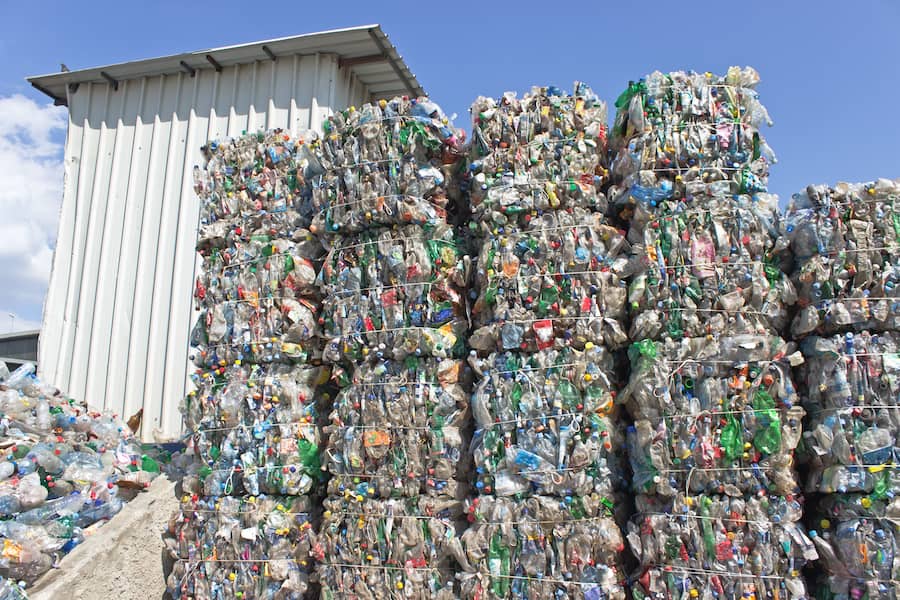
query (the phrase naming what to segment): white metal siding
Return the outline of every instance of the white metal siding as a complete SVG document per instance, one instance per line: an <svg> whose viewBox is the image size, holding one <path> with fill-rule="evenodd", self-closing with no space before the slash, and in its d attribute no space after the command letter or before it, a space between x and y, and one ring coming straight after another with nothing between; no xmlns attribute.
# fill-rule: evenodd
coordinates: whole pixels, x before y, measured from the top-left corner
<svg viewBox="0 0 900 600"><path fill-rule="evenodd" d="M89 405L128 416L144 408L142 438L174 439L182 431L178 405L189 386L188 338L195 316L192 307L192 287L199 261L194 249L200 208L193 189L192 168L203 161L199 148L208 141L261 129L320 130L322 120L335 109L369 100L368 88L346 69L340 69L335 54L314 54L226 67L220 72L206 70L121 81L117 91L110 84L84 83L68 98L70 121L65 153L65 186L58 236L39 347L40 375L73 397L86 399Z"/></svg>

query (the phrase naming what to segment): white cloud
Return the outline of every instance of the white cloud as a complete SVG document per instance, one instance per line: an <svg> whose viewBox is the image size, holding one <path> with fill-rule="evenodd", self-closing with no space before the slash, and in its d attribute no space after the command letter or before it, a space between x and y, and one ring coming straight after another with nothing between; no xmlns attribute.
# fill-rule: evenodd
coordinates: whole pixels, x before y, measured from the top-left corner
<svg viewBox="0 0 900 600"><path fill-rule="evenodd" d="M10 329L9 313L15 314L14 327L19 330L39 327L43 302L46 294L56 237L63 182L63 136L66 125L66 110L51 104L40 104L20 94L0 98L0 216L0 275L4 284L0 287L0 332Z"/></svg>

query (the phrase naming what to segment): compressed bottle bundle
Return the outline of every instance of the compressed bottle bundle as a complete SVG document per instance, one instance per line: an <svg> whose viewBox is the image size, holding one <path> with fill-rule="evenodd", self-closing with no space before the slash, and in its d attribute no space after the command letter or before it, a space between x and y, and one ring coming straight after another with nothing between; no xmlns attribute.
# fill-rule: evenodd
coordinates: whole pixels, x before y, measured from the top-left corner
<svg viewBox="0 0 900 600"><path fill-rule="evenodd" d="M443 600L458 598L455 576L464 558L458 535L464 506L458 500L428 497L377 500L346 490L343 495L326 498L324 517L313 550L322 589L320 597L327 600L343 598L432 598Z"/></svg>
<svg viewBox="0 0 900 600"><path fill-rule="evenodd" d="M589 342L583 352L567 346L559 350L549 349L530 354L509 352L495 353L482 360L474 359L480 379L474 390L472 405L476 431L471 448L477 472L475 485L478 492L503 497L536 494L561 496L586 495L594 492L611 499L622 482L623 468L620 452L624 441L615 406L616 391L613 358L604 348Z"/></svg>
<svg viewBox="0 0 900 600"><path fill-rule="evenodd" d="M567 211L545 212L518 229L506 228L502 235L485 234L479 255L475 284L479 294L472 310L476 328L471 337L471 346L479 350L522 350L532 352L555 346L559 337L564 343L582 347L588 342L616 348L628 341L624 326L626 289L623 272L628 263L628 245L622 232L608 224L602 213L592 213L579 207Z"/></svg>
<svg viewBox="0 0 900 600"><path fill-rule="evenodd" d="M628 526L628 541L640 565L631 581L633 598L778 598L800 600L809 598L801 571L806 563L817 558L816 547L799 521L803 505L795 498L762 495L739 497L680 494L669 500L654 496L638 496L637 512Z"/></svg>
<svg viewBox="0 0 900 600"><path fill-rule="evenodd" d="M443 223L434 227L409 226L368 230L358 234L333 237L320 277L320 287L326 300L320 320L324 336L327 340L324 359L330 362L355 361L364 358L372 350L382 356L400 359L407 355L424 356L462 356L465 349L465 334L468 328L465 289L469 279L470 259L452 226Z"/></svg>
<svg viewBox="0 0 900 600"><path fill-rule="evenodd" d="M216 598L277 599L299 600L307 597L312 564L310 557L316 538L311 524L309 500L302 496L261 496L204 498L196 495L187 495L182 500L180 509L170 520L167 550L175 561L167 580L167 591L175 599Z"/></svg>
<svg viewBox="0 0 900 600"><path fill-rule="evenodd" d="M10 374L4 363L0 362L0 468L0 540L2 544L0 575L24 586L31 583L55 565L60 557L85 540L85 530L116 515L123 508L125 497L121 490L144 489L159 473L158 453L147 454L129 426L113 415L91 411L86 404L67 397L54 387L42 383L34 375L35 365L27 363ZM19 587L12 582L2 593L21 594Z"/></svg>
<svg viewBox="0 0 900 600"><path fill-rule="evenodd" d="M900 510L896 498L879 498L875 495L847 494L823 496L816 514L815 529L810 532L821 559L821 567L812 583L816 598L842 600L856 600L864 598L874 600L894 600L900 596Z"/></svg>
<svg viewBox="0 0 900 600"><path fill-rule="evenodd" d="M895 466L900 456L900 445L897 438L900 427L900 405L896 402L900 392L900 333L886 332L875 334L863 331L825 338L810 336L804 339L801 348L806 358L800 376L804 391L803 404L809 414L804 443L808 463L807 491L844 494L850 492L877 493L900 492L900 473Z"/></svg>
<svg viewBox="0 0 900 600"><path fill-rule="evenodd" d="M328 370L323 367L296 365L248 365L240 364L205 372L194 377L197 386L181 403L185 424L191 434L191 443L198 462L195 472L206 495L237 494L285 494L296 495L312 493L322 476L320 453L323 442L317 404L322 402L318 389L328 378Z"/></svg>
<svg viewBox="0 0 900 600"><path fill-rule="evenodd" d="M759 132L762 126L772 124L766 109L759 101L755 88L759 81L758 73L750 67L731 67L724 77L709 73L677 72L666 74L656 71L637 82L631 82L615 103L617 112L610 143L613 153L611 164L612 177L618 187L617 196L623 193L651 201L695 195L713 187L716 195L753 193L766 190L769 165L775 162L775 156Z"/></svg>
<svg viewBox="0 0 900 600"><path fill-rule="evenodd" d="M524 225L548 211L579 208L604 213L607 207L606 198L602 191L607 175L607 106L583 83L575 82L573 95L569 95L554 87L533 89L520 100L510 91L499 99L479 97L471 107L473 118L473 136L469 169L471 177L471 208L475 222L490 228Z"/></svg>
<svg viewBox="0 0 900 600"><path fill-rule="evenodd" d="M318 169L312 188L312 200L315 207L312 230L321 235L346 234L376 227L411 224L436 226L458 215L459 191L453 176L460 163L464 134L451 126L438 105L426 98L396 97L389 101L383 99L376 104L367 104L358 110L354 107L333 114L323 123L324 133L320 143L315 144L315 163Z"/></svg>
<svg viewBox="0 0 900 600"><path fill-rule="evenodd" d="M468 481L468 463L465 459L470 431L469 394L469 370L462 360L408 357L399 361L387 359L362 363L352 371L352 379L338 372L338 379L345 386L336 396L326 431L328 442L324 466L331 474L328 490L329 494L340 495L347 490L364 490L364 497L413 497L424 494L458 497L460 483Z"/></svg>
<svg viewBox="0 0 900 600"><path fill-rule="evenodd" d="M544 598L563 598L601 600L624 600L625 594L620 564L624 545L619 528L611 516L612 503L596 493L559 498L534 496L520 501L483 495L470 500L467 511L469 526L461 538L466 557L462 564L460 597L467 599L489 598L496 599L510 598L536 600Z"/></svg>
<svg viewBox="0 0 900 600"><path fill-rule="evenodd" d="M754 196L719 197L713 196L687 204L671 201L652 207L642 203L636 203L628 237L634 250L628 270L630 278L628 300L633 317L630 330L631 340L746 334L779 334L788 323L788 308L796 301L796 293L790 280L780 269L786 241L778 235L777 196L759 193Z"/></svg>
<svg viewBox="0 0 900 600"><path fill-rule="evenodd" d="M801 438L803 410L791 375L791 365L803 361L800 353L779 337L745 335L726 338L685 338L678 342L655 343L647 340L634 344L629 351L632 369L630 382L619 397L636 421L628 430L629 457L634 474L632 485L634 492L672 496L679 492L739 495L765 492L783 495L798 492L793 453Z"/></svg>
<svg viewBox="0 0 900 600"><path fill-rule="evenodd" d="M881 179L875 182L862 184L839 183L832 188L823 185L809 186L802 192L794 195L785 217L784 227L795 261L792 277L799 296L799 310L792 323L792 333L798 337L814 332L828 334L842 331L867 329L881 331L900 329L900 193L900 180Z"/></svg>

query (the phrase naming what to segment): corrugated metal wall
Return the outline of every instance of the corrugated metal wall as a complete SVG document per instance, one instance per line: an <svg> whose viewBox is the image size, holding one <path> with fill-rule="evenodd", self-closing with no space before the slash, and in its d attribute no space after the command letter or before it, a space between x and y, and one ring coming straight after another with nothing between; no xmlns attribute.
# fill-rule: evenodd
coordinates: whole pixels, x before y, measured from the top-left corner
<svg viewBox="0 0 900 600"><path fill-rule="evenodd" d="M320 54L227 67L220 72L206 70L119 82L118 90L107 84L84 84L69 94L69 128L65 154L65 184L58 236L39 349L40 375L72 396L127 417L144 408L142 438L174 439L182 430L178 404L189 388L189 334L195 318L191 298L193 280L199 263L194 250L200 207L193 189L192 166L203 163L199 148L209 140L277 127L294 131L320 128L322 119L335 109L368 100L368 90L345 69L340 69L336 55Z"/></svg>

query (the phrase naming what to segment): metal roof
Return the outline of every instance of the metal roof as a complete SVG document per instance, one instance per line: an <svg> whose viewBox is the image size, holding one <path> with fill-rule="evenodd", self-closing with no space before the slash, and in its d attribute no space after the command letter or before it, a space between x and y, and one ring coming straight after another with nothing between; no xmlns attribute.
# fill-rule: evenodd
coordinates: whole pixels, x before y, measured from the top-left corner
<svg viewBox="0 0 900 600"><path fill-rule="evenodd" d="M0 334L0 341L13 340L24 338L34 337L39 336L41 330L24 330L8 333Z"/></svg>
<svg viewBox="0 0 900 600"><path fill-rule="evenodd" d="M373 24L356 27L320 32L154 58L85 69L28 77L27 79L35 88L54 99L57 105L67 105L67 87L89 82L108 83L117 89L119 81L184 72L193 75L196 71L205 69L220 70L224 67L292 56L327 53L339 55L341 66L350 69L369 90L372 97L378 98L399 95L426 95L424 90L379 25Z"/></svg>

